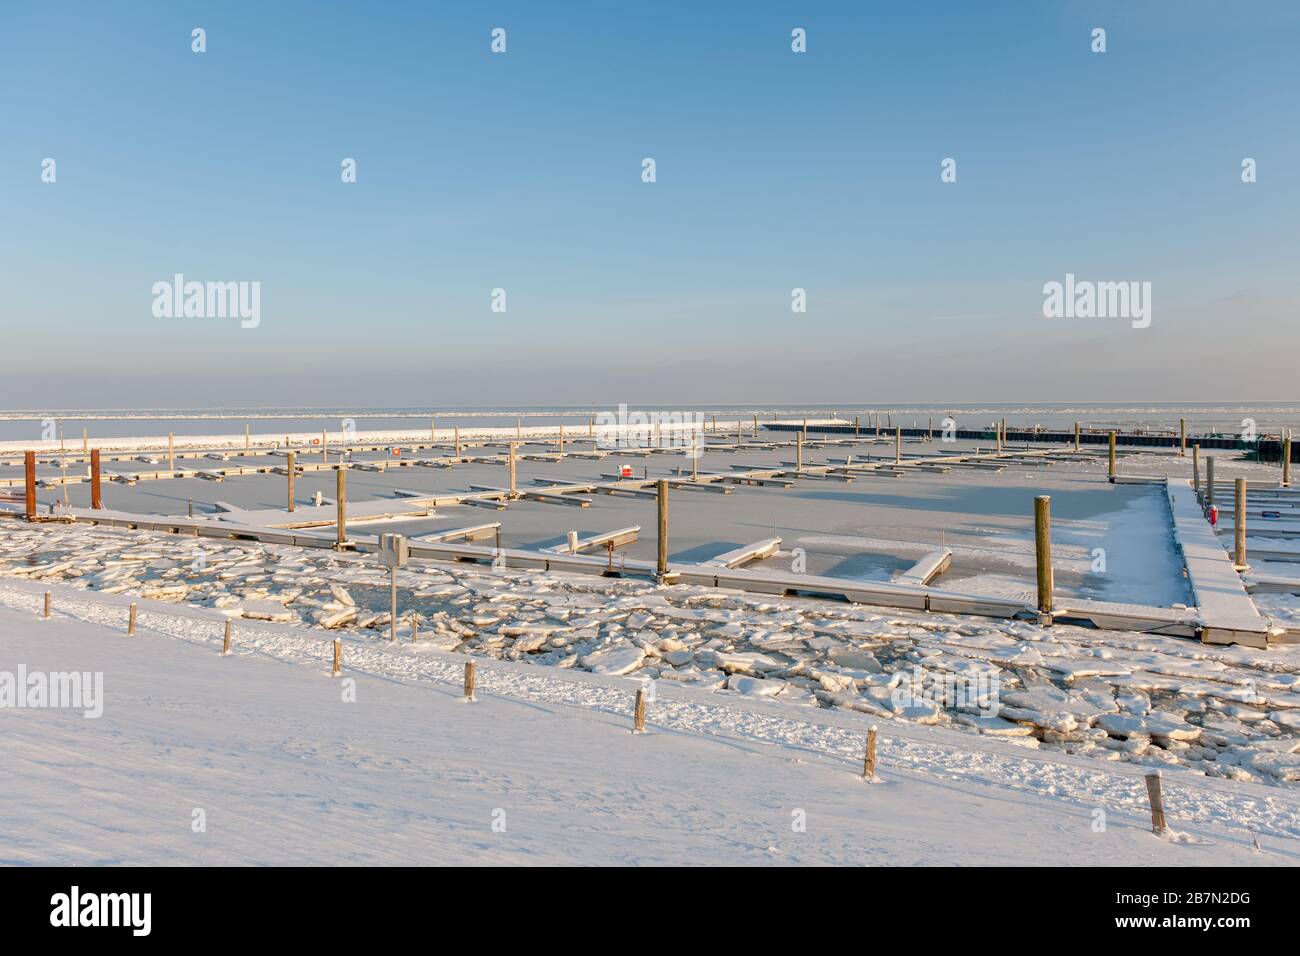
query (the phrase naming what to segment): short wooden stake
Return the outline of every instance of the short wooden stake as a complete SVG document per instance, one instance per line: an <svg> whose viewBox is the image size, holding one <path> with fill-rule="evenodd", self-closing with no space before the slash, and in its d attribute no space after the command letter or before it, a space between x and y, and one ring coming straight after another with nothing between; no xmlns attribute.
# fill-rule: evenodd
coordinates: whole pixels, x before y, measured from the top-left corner
<svg viewBox="0 0 1300 956"><path fill-rule="evenodd" d="M44 600L43 619L50 620L52 605L52 596L51 592L47 591L44 594Z"/></svg>
<svg viewBox="0 0 1300 956"><path fill-rule="evenodd" d="M187 498L187 513L188 517L193 518L194 514L193 509L193 501L192 497Z"/></svg>
<svg viewBox="0 0 1300 956"><path fill-rule="evenodd" d="M228 618L225 623L222 654L225 656L231 654L232 625L232 621Z"/></svg>
<svg viewBox="0 0 1300 956"><path fill-rule="evenodd" d="M864 758L863 776L865 780L872 781L876 779L876 755L878 730L876 725L872 725L869 729L867 734Z"/></svg>
<svg viewBox="0 0 1300 956"><path fill-rule="evenodd" d="M342 548L347 539L346 524L346 465L340 460L336 473L336 503L337 523L336 548Z"/></svg>
<svg viewBox="0 0 1300 956"><path fill-rule="evenodd" d="M640 734L645 732L645 724L646 708L645 693L644 689L637 689L634 708L634 733Z"/></svg>
<svg viewBox="0 0 1300 956"><path fill-rule="evenodd" d="M129 614L127 636L132 636L136 633L137 611L137 603L131 603L129 607Z"/></svg>
<svg viewBox="0 0 1300 956"><path fill-rule="evenodd" d="M1235 563L1239 570L1247 567L1246 542L1246 480L1242 478L1236 478L1234 484L1235 497L1234 513Z"/></svg>
<svg viewBox="0 0 1300 956"><path fill-rule="evenodd" d="M1051 551L1050 510L1050 496L1036 496L1034 509L1035 517L1035 531L1038 608L1040 615L1049 616L1053 610L1053 588L1054 584Z"/></svg>
<svg viewBox="0 0 1300 956"><path fill-rule="evenodd" d="M464 684L463 699L467 702L472 702L476 700L475 687L476 687L475 666L475 661L466 661L464 668Z"/></svg>
<svg viewBox="0 0 1300 956"><path fill-rule="evenodd" d="M1160 835L1168 831L1161 789L1162 778L1159 770L1145 776L1151 812L1152 822L1152 833Z"/></svg>
<svg viewBox="0 0 1300 956"><path fill-rule="evenodd" d="M333 641L333 659L332 672L331 676L336 677L340 676L341 672L341 639L336 637Z"/></svg>
<svg viewBox="0 0 1300 956"><path fill-rule="evenodd" d="M418 640L418 617L413 613L410 619L412 638L413 643Z"/></svg>
<svg viewBox="0 0 1300 956"><path fill-rule="evenodd" d="M1112 480L1117 476L1116 465L1116 453L1117 433L1113 430L1109 432L1108 457L1108 478Z"/></svg>

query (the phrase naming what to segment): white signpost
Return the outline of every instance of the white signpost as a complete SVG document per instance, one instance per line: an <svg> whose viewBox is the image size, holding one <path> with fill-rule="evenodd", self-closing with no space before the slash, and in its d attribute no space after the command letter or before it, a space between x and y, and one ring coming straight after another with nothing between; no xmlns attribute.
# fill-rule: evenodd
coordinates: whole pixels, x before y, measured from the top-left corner
<svg viewBox="0 0 1300 956"><path fill-rule="evenodd" d="M380 565L390 568L390 590L391 604L390 627L390 640L397 641L397 569L405 566L409 559L409 542L402 534L380 534L379 540L378 558Z"/></svg>

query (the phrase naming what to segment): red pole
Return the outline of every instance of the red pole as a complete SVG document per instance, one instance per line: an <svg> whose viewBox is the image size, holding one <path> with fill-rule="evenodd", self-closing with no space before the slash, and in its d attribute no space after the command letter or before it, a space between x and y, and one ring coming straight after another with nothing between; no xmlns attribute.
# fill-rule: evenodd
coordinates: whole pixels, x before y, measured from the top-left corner
<svg viewBox="0 0 1300 956"><path fill-rule="evenodd" d="M25 474L25 503L26 517L29 522L36 521L36 464L34 451L27 451L24 456Z"/></svg>
<svg viewBox="0 0 1300 956"><path fill-rule="evenodd" d="M91 509L103 509L100 487L100 452L98 448L90 450L91 462Z"/></svg>

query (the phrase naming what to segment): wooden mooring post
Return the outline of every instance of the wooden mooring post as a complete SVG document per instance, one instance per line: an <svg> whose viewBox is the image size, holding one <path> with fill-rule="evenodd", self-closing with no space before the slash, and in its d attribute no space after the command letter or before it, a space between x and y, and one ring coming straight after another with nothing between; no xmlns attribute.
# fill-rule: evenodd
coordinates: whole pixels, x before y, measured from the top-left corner
<svg viewBox="0 0 1300 956"><path fill-rule="evenodd" d="M901 464L901 426L895 428L896 435L895 450L895 464Z"/></svg>
<svg viewBox="0 0 1300 956"><path fill-rule="evenodd" d="M510 443L508 454L509 484L509 491L511 498L517 497L517 476L516 453L516 443Z"/></svg>
<svg viewBox="0 0 1300 956"><path fill-rule="evenodd" d="M459 433L459 427L455 425L453 429L454 451L455 456L459 458L461 454L461 443Z"/></svg>
<svg viewBox="0 0 1300 956"><path fill-rule="evenodd" d="M289 451L286 456L287 466L287 511L291 513L296 510L295 489L296 453Z"/></svg>
<svg viewBox="0 0 1300 956"><path fill-rule="evenodd" d="M1193 444L1192 450L1193 489L1199 500L1201 492L1200 469L1200 448L1199 444Z"/></svg>
<svg viewBox="0 0 1300 956"><path fill-rule="evenodd" d="M24 454L25 517L28 522L35 522L37 517L36 488L36 458L35 451L28 450Z"/></svg>
<svg viewBox="0 0 1300 956"><path fill-rule="evenodd" d="M1074 424L1074 451L1077 453L1081 451L1081 429L1080 422L1076 421Z"/></svg>
<svg viewBox="0 0 1300 956"><path fill-rule="evenodd" d="M1109 433L1108 446L1108 478L1112 480L1117 477L1116 464L1116 456L1117 434L1112 429Z"/></svg>
<svg viewBox="0 0 1300 956"><path fill-rule="evenodd" d="M1215 456L1207 456L1206 461L1206 478L1205 507L1208 509L1214 506L1215 484L1214 464L1215 460Z"/></svg>
<svg viewBox="0 0 1300 956"><path fill-rule="evenodd" d="M336 544L336 549L342 549L347 539L346 526L346 464L340 460L336 472L336 521L337 525Z"/></svg>
<svg viewBox="0 0 1300 956"><path fill-rule="evenodd" d="M1180 418L1180 436L1179 457L1186 457L1187 438L1186 431L1186 422L1185 418Z"/></svg>
<svg viewBox="0 0 1300 956"><path fill-rule="evenodd" d="M245 431L245 455L251 454L251 425L246 422Z"/></svg>
<svg viewBox="0 0 1300 956"><path fill-rule="evenodd" d="M1291 432L1288 428L1282 438L1282 487L1290 487L1291 483Z"/></svg>
<svg viewBox="0 0 1300 956"><path fill-rule="evenodd" d="M657 549L656 576L661 583L667 575L668 563L668 518L669 514L668 489L668 484L666 480L661 479L656 482L657 492Z"/></svg>
<svg viewBox="0 0 1300 956"><path fill-rule="evenodd" d="M1247 566L1246 543L1246 479L1240 477L1235 479L1234 486L1235 497L1234 506L1234 538L1235 564L1238 570L1244 570Z"/></svg>
<svg viewBox="0 0 1300 956"><path fill-rule="evenodd" d="M91 509L103 509L101 491L101 481L100 450L98 448L90 450L90 485Z"/></svg>
<svg viewBox="0 0 1300 956"><path fill-rule="evenodd" d="M1051 550L1050 507L1050 496L1035 496L1035 546L1037 577L1037 599L1040 618L1050 619L1053 609L1053 597L1054 581Z"/></svg>
<svg viewBox="0 0 1300 956"><path fill-rule="evenodd" d="M801 432L796 434L796 472L799 473L802 471L803 450L803 436Z"/></svg>
<svg viewBox="0 0 1300 956"><path fill-rule="evenodd" d="M175 471L174 440L174 433L168 433L168 471L174 473Z"/></svg>

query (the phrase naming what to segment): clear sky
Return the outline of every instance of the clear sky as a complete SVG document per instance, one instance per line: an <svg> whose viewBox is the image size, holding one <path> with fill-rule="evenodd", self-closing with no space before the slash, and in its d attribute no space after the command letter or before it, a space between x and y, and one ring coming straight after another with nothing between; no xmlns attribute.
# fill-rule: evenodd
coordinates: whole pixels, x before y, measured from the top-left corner
<svg viewBox="0 0 1300 956"><path fill-rule="evenodd" d="M207 3L0 3L0 407L817 401L1132 401L1295 400L1300 311L1300 3L1184 0L923 2ZM180 271L188 280L261 282L260 326L243 330L235 319L155 318L151 287ZM1043 284L1065 278L1152 282L1152 322L1043 318ZM489 51L492 28L507 30L507 53ZM341 182L342 158L357 160L357 183ZM1256 159L1258 182L1241 182L1242 158ZM807 29L807 53L791 52L793 28ZM940 182L943 158L957 160L957 182ZM790 311L794 287L806 289L807 313ZM191 52L193 28L206 29L207 53ZM1106 53L1091 52L1093 27L1106 29ZM642 183L642 158L655 158L657 182ZM506 289L507 312L490 310L492 289ZM57 182L41 182L43 159L56 160Z"/></svg>

